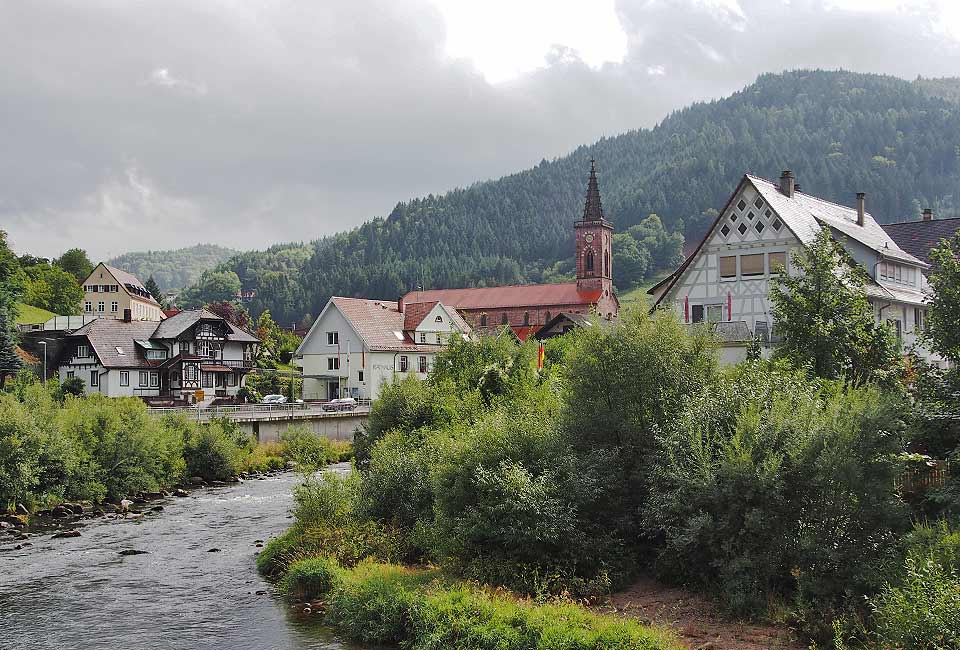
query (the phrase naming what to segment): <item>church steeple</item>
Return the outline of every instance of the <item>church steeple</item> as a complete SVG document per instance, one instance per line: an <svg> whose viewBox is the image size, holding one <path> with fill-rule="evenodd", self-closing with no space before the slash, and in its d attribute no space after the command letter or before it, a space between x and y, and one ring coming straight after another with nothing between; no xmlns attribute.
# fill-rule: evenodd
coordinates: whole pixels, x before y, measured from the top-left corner
<svg viewBox="0 0 960 650"><path fill-rule="evenodd" d="M591 165L586 198L583 216L583 221L603 221L604 217L596 173L595 161L592 157L590 161Z"/></svg>
<svg viewBox="0 0 960 650"><path fill-rule="evenodd" d="M613 225L604 218L598 183L595 160L591 159L591 164L583 216L582 220L575 222L576 272L578 290L600 290L604 296L609 296L612 289L612 247Z"/></svg>

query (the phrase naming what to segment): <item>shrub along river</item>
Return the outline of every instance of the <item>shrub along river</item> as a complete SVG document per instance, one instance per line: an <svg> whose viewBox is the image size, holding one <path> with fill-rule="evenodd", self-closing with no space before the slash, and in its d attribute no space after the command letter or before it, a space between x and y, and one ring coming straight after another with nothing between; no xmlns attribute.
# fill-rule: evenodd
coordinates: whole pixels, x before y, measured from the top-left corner
<svg viewBox="0 0 960 650"><path fill-rule="evenodd" d="M337 640L332 633L298 617L257 573L254 564L257 543L282 533L292 523L288 515L297 478L292 472L276 477L193 491L188 497L163 499L142 506L147 514L136 520L103 517L83 520L80 537L53 539L50 532L31 534L26 546L6 535L0 536L0 649L37 650L85 648L191 650L196 648L253 649L337 649L356 648ZM146 553L122 555L121 551L141 551ZM162 504L162 512L149 510Z"/></svg>

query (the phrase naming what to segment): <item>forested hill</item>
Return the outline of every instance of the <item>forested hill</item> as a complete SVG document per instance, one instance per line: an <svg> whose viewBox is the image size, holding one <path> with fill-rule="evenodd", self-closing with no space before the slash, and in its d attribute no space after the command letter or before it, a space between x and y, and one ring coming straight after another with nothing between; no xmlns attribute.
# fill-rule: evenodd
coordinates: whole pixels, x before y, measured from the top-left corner
<svg viewBox="0 0 960 650"><path fill-rule="evenodd" d="M797 71L762 75L755 83L725 99L695 105L671 114L656 127L608 138L517 174L397 205L388 217L375 219L353 230L310 243L237 256L222 266L239 274L244 290L258 292L250 310L270 309L274 316L287 322L318 313L330 295L394 298L420 284L429 288L554 280L572 258L572 222L581 215L589 157L596 157L605 212L621 232L656 212L668 230L677 230L694 240L702 234L714 210L720 209L744 172L775 178L783 168L793 170L804 190L850 205L857 191L866 191L869 210L883 222L914 217L922 206L932 206L940 215L957 214L960 201L960 79L907 81L886 76L824 71Z"/></svg>
<svg viewBox="0 0 960 650"><path fill-rule="evenodd" d="M199 244L195 246L176 250L133 252L121 255L107 262L111 266L133 273L144 283L152 275L162 291L171 289L188 287L198 280L203 271L213 268L237 254L236 250L211 244Z"/></svg>

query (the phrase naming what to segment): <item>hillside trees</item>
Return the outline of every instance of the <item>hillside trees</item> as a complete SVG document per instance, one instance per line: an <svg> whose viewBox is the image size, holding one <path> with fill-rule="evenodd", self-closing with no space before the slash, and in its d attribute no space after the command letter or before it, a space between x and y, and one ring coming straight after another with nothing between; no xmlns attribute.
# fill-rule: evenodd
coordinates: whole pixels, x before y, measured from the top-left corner
<svg viewBox="0 0 960 650"><path fill-rule="evenodd" d="M235 272L227 270L209 270L203 272L197 284L182 294L179 300L185 308L198 308L210 303L229 302L236 300L241 291L241 281Z"/></svg>
<svg viewBox="0 0 960 650"><path fill-rule="evenodd" d="M22 300L26 304L48 310L56 314L71 315L80 313L84 292L74 275L59 267L41 263L24 268L26 279L26 289Z"/></svg>
<svg viewBox="0 0 960 650"><path fill-rule="evenodd" d="M231 258L238 251L212 244L199 244L192 247L173 250L137 252L126 253L110 260L108 264L130 272L139 278L154 277L160 291L186 288L194 284L204 271L211 269Z"/></svg>

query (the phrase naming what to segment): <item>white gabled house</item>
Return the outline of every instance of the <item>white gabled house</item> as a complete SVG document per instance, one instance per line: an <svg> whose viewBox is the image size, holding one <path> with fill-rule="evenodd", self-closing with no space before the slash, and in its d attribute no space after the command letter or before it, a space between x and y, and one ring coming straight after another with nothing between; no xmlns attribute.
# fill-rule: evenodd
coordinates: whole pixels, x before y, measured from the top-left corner
<svg viewBox="0 0 960 650"><path fill-rule="evenodd" d="M722 340L721 359L731 364L744 358L749 341L755 336L768 343L777 339L770 297L771 282L780 266L792 273L791 253L811 242L824 226L870 277L865 288L878 320L889 324L901 339L906 350L913 349L935 363L940 360L917 346L917 336L926 320L926 263L903 250L865 209L864 193L857 193L857 207L851 208L800 192L791 172L785 170L778 183L746 174L693 254L685 260L675 272L648 292L654 296L654 307L672 308L684 323L713 323Z"/></svg>
<svg viewBox="0 0 960 650"><path fill-rule="evenodd" d="M295 353L303 371L303 399L308 400L327 400L345 397L360 399L376 399L382 387L400 377L408 375L424 378L432 366L437 353L444 349L451 337L471 337L471 329L456 310L437 302L399 302L337 297L333 297L328 302Z"/></svg>

